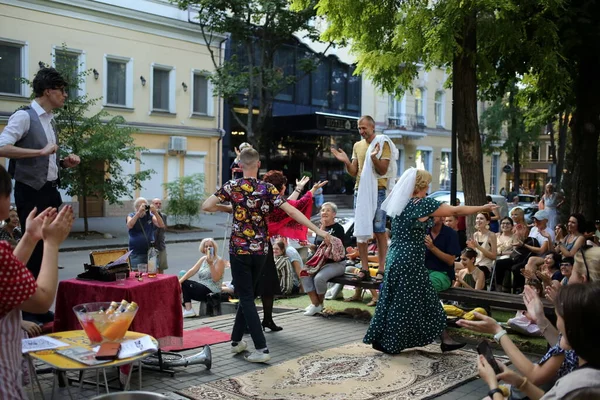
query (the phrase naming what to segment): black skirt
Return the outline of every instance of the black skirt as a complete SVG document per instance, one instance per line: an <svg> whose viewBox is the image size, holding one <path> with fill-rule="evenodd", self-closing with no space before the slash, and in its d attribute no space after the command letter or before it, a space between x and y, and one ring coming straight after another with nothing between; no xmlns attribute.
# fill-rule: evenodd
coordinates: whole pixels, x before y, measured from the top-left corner
<svg viewBox="0 0 600 400"><path fill-rule="evenodd" d="M267 259L263 268L262 273L257 286L256 295L259 296L272 296L281 294L281 290L278 276L275 264L272 245L269 239L268 247L269 246L268 254Z"/></svg>

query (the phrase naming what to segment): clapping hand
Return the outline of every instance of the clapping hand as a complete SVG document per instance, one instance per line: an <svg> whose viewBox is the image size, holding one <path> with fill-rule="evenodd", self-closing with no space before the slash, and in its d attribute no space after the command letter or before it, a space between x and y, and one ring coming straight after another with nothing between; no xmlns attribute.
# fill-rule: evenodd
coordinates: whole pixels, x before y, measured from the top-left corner
<svg viewBox="0 0 600 400"><path fill-rule="evenodd" d="M46 242L57 246L64 241L70 232L74 219L72 206L64 206L61 210L55 217L49 217L47 215L44 219L42 229L42 239Z"/></svg>
<svg viewBox="0 0 600 400"><path fill-rule="evenodd" d="M525 285L523 293L523 297L525 305L528 313L531 318L532 322L537 323L544 318L543 305L535 289L529 285Z"/></svg>
<svg viewBox="0 0 600 400"><path fill-rule="evenodd" d="M331 152L337 160L342 162L345 163L350 163L350 161L347 155L344 151L343 149L336 149L336 148L332 146L331 148Z"/></svg>
<svg viewBox="0 0 600 400"><path fill-rule="evenodd" d="M378 154L380 150L380 147L378 142L377 144L375 144L374 148L370 155L372 157L376 157Z"/></svg>
<svg viewBox="0 0 600 400"><path fill-rule="evenodd" d="M76 166L80 163L80 157L74 154L70 154L62 160L63 162L64 167L69 168L75 167Z"/></svg>
<svg viewBox="0 0 600 400"><path fill-rule="evenodd" d="M26 231L25 233L29 234L31 238L37 242L43 237L42 230L45 219L48 218L52 220L56 217L57 213L57 209L49 207L43 211L36 216L37 208L33 209L27 218L26 223Z"/></svg>
<svg viewBox="0 0 600 400"><path fill-rule="evenodd" d="M433 242L433 241L430 235L426 235L425 238L425 244L426 248L430 250L434 247Z"/></svg>

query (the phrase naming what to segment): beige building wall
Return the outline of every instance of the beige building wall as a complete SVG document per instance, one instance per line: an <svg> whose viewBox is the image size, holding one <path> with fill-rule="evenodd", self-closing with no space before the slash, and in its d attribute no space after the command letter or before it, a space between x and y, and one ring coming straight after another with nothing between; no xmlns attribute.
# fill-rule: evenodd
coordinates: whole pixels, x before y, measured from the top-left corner
<svg viewBox="0 0 600 400"><path fill-rule="evenodd" d="M368 79L363 79L362 94L362 114L372 115L376 122L376 130L389 136L398 147L400 154L398 168L399 174L409 167L425 168L432 173L433 178L430 191L443 190L450 190L449 164L451 151L452 101L452 90L445 87L448 76L441 68L428 71L422 70L414 81L412 89L405 92L401 98L395 98L377 88ZM498 154L494 156L483 155L483 168L486 192L496 194L505 186L506 176L501 170L507 163L505 154ZM457 189L462 190L460 167L457 172ZM492 182L492 165L495 172L495 182Z"/></svg>
<svg viewBox="0 0 600 400"><path fill-rule="evenodd" d="M81 70L95 70L98 74L97 80L91 72L80 89L80 95L86 94L91 98L102 98L90 111L90 115L104 109L112 115L121 115L139 132L134 135L137 145L147 148L141 155L142 164L123 165L127 173L149 168L156 170L151 180L144 183L144 188L131 193L132 197L122 199L125 203L123 207L105 205L105 216L130 210L131 198L139 196L166 197L162 184L184 175L200 172L205 173L205 189L210 192L219 184L222 122L221 104L213 95L210 83L194 89L194 75L205 77L213 71L213 65L198 26L187 21L188 14L167 3L151 1L131 1L132 8L120 8L109 1L92 1L76 0L70 4L60 1L28 1L0 0L0 45L10 44L21 48L23 75L31 79L39 68L39 62L54 66L53 56L65 43L69 54L77 55ZM126 69L126 104L115 106L107 103L108 61L122 62ZM29 103L30 89L24 86L21 95L0 93L0 131L6 123L11 113L20 106ZM156 84L153 79L155 69L167 72L169 85L168 110L156 111L152 101ZM186 138L185 154L170 152L171 136ZM205 97L204 113L193 113L194 96ZM215 37L213 49L218 58L223 37ZM66 201L77 201L64 195Z"/></svg>

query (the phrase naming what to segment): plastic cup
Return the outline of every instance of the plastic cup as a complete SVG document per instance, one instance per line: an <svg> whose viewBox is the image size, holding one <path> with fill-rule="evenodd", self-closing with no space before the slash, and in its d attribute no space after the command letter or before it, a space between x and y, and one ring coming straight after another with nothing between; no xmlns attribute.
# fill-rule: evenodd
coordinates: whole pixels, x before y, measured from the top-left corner
<svg viewBox="0 0 600 400"><path fill-rule="evenodd" d="M126 285L125 284L125 281L127 276L126 272L120 272L115 274L116 280L117 285L122 286Z"/></svg>

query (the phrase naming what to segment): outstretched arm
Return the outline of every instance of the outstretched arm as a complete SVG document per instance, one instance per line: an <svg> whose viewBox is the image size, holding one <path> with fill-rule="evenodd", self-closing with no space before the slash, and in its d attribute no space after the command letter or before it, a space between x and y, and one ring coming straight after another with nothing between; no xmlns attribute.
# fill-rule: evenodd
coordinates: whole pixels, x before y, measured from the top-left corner
<svg viewBox="0 0 600 400"><path fill-rule="evenodd" d="M297 222L308 228L314 232L319 236L323 237L327 244L329 243L330 235L326 232L320 229L309 220L304 214L294 207L287 203L284 203L279 207Z"/></svg>
<svg viewBox="0 0 600 400"><path fill-rule="evenodd" d="M455 216L470 215L482 212L490 212L495 210L499 207L494 204L488 204L481 206L451 206L443 202L430 216Z"/></svg>

